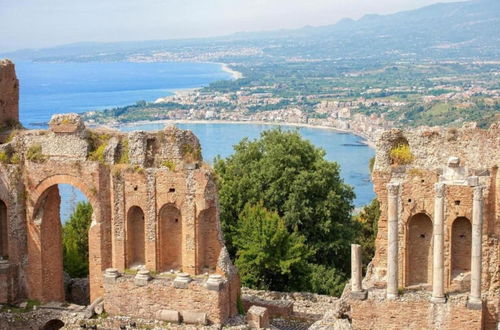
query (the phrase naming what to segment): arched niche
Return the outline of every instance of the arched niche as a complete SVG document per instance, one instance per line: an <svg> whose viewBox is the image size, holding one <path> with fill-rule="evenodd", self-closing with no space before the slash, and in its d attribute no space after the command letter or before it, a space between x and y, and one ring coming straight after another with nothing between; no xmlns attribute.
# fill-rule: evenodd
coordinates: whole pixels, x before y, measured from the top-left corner
<svg viewBox="0 0 500 330"><path fill-rule="evenodd" d="M472 233L472 228L470 220L465 217L458 217L453 221L451 233L451 272L452 278L454 278L462 273L470 272L471 268L471 255Z"/></svg>
<svg viewBox="0 0 500 330"><path fill-rule="evenodd" d="M173 204L166 204L160 209L158 223L158 228L159 238L158 247L159 269L160 271L179 270L182 268L182 219L180 210Z"/></svg>
<svg viewBox="0 0 500 330"><path fill-rule="evenodd" d="M56 330L60 329L65 326L64 322L59 319L52 319L44 324L41 328L41 330Z"/></svg>
<svg viewBox="0 0 500 330"><path fill-rule="evenodd" d="M7 258L9 254L8 247L8 227L7 208L6 204L1 200L0 201L0 257L5 258Z"/></svg>
<svg viewBox="0 0 500 330"><path fill-rule="evenodd" d="M197 246L198 256L198 264L199 272L207 272L214 271L216 267L219 254L221 248L221 244L218 238L219 233L217 227L216 208L212 207L201 211L198 217L197 226L197 232L198 242Z"/></svg>
<svg viewBox="0 0 500 330"><path fill-rule="evenodd" d="M407 246L407 265L406 269L407 279L407 286L422 284L430 284L432 281L432 237L433 227L432 222L429 216L423 213L419 213L414 215L410 218L408 223Z"/></svg>
<svg viewBox="0 0 500 330"><path fill-rule="evenodd" d="M126 238L126 245L127 249L126 260L126 267L129 268L137 267L145 264L145 228L144 219L145 219L143 210L137 206L132 206L127 213Z"/></svg>

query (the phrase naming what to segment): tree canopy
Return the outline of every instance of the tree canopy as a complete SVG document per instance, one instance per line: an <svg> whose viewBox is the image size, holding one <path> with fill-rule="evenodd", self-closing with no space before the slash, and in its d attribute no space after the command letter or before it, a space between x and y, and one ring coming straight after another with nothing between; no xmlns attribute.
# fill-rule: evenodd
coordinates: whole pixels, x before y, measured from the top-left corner
<svg viewBox="0 0 500 330"><path fill-rule="evenodd" d="M215 170L217 174L221 209L221 220L227 246L232 256L237 257L242 246L237 240L240 221L244 221L246 214L241 215L247 205L260 205L282 219L289 233L296 233L304 237L304 244L310 252L307 262L311 265L310 271L318 270L319 265L332 269L344 279L349 271L350 263L350 243L355 241L358 225L351 216L354 196L353 189L343 181L340 176L338 163L325 160L325 151L315 146L302 138L297 130L283 130L279 128L262 132L260 138L252 141L245 139L235 146L234 154L225 159L218 157L215 161Z"/></svg>
<svg viewBox="0 0 500 330"><path fill-rule="evenodd" d="M73 213L63 227L63 257L64 271L74 278L83 277L88 276L88 260L89 256L88 251L88 233L92 219L92 205L88 202L79 202L76 207Z"/></svg>

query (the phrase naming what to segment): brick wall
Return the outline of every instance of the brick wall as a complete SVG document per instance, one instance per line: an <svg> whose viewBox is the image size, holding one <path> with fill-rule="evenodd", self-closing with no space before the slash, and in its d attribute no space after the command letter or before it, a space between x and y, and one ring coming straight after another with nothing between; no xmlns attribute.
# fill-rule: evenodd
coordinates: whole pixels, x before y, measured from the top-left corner
<svg viewBox="0 0 500 330"><path fill-rule="evenodd" d="M157 311L162 309L178 311L182 314L182 312L197 312L206 313L209 322L217 324L225 322L231 315L231 295L229 282L226 282L219 291L209 290L205 288L206 277L198 277L191 281L186 289L175 288L173 284L174 276L158 277L152 280L145 286L136 286L134 283L134 277L129 275L118 277L115 283L105 283L105 310L112 315L126 315L139 318L154 319Z"/></svg>
<svg viewBox="0 0 500 330"><path fill-rule="evenodd" d="M18 80L16 76L14 64L8 60L0 60L0 123L3 124L10 120L17 122L19 119L19 109L18 105L19 91L19 84Z"/></svg>

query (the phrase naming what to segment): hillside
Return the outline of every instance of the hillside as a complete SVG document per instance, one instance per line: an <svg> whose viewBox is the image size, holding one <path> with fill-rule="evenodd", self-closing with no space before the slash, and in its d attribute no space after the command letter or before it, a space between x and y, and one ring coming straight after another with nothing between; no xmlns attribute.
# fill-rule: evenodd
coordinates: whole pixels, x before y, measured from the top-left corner
<svg viewBox="0 0 500 330"><path fill-rule="evenodd" d="M255 33L240 33L214 38L175 40L105 43L79 43L38 50L22 50L0 55L17 60L64 61L113 60L134 60L138 55L142 60L150 58L165 60L191 59L196 60L242 61L281 58L324 59L350 58L415 59L427 58L440 59L474 58L497 59L500 55L500 0L475 0L465 2L441 3L424 7L416 10L400 12L389 15L367 15L358 20L344 19L333 25L314 27L306 27L295 30L266 31Z"/></svg>

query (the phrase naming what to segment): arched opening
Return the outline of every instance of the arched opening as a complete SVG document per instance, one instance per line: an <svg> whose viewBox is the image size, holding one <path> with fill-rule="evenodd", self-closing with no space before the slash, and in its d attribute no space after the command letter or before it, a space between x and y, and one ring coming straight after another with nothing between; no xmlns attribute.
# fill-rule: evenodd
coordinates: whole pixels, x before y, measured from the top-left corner
<svg viewBox="0 0 500 330"><path fill-rule="evenodd" d="M430 284L432 277L432 221L426 214L420 213L411 217L408 224L407 248L408 258L408 263L406 268L407 276L407 283L409 286L421 284Z"/></svg>
<svg viewBox="0 0 500 330"><path fill-rule="evenodd" d="M200 212L198 220L198 244L197 248L198 254L198 263L200 272L207 272L214 271L216 266L221 247L221 245L218 239L218 233L216 219L216 208L210 208Z"/></svg>
<svg viewBox="0 0 500 330"><path fill-rule="evenodd" d="M127 214L127 224L126 233L127 241L127 268L137 268L143 266L145 263L145 234L144 213L140 207L136 206L132 206L129 210Z"/></svg>
<svg viewBox="0 0 500 330"><path fill-rule="evenodd" d="M471 221L465 217L457 217L452 224L451 243L451 276L452 280L457 280L463 283L467 278L466 274L471 270L471 255L472 233Z"/></svg>
<svg viewBox="0 0 500 330"><path fill-rule="evenodd" d="M159 219L158 223L159 229L159 249L158 253L159 259L159 267L160 271L181 270L182 266L182 219L180 210L173 204L166 204L161 209L159 213Z"/></svg>
<svg viewBox="0 0 500 330"><path fill-rule="evenodd" d="M7 259L9 254L8 249L8 226L7 211L7 207L5 203L1 200L0 201L0 259Z"/></svg>
<svg viewBox="0 0 500 330"><path fill-rule="evenodd" d="M41 195L34 211L33 225L39 235L35 235L36 243L31 245L29 254L31 259L30 263L35 266L39 266L41 276L39 286L42 301L66 301L86 306L89 302L89 250L88 239L93 213L92 207L83 194L73 186L66 184L56 184L47 188ZM39 248L39 252L34 254L32 248Z"/></svg>
<svg viewBox="0 0 500 330"><path fill-rule="evenodd" d="M49 321L42 327L40 328L43 330L57 330L62 328L65 324L61 320L57 319L54 319Z"/></svg>

